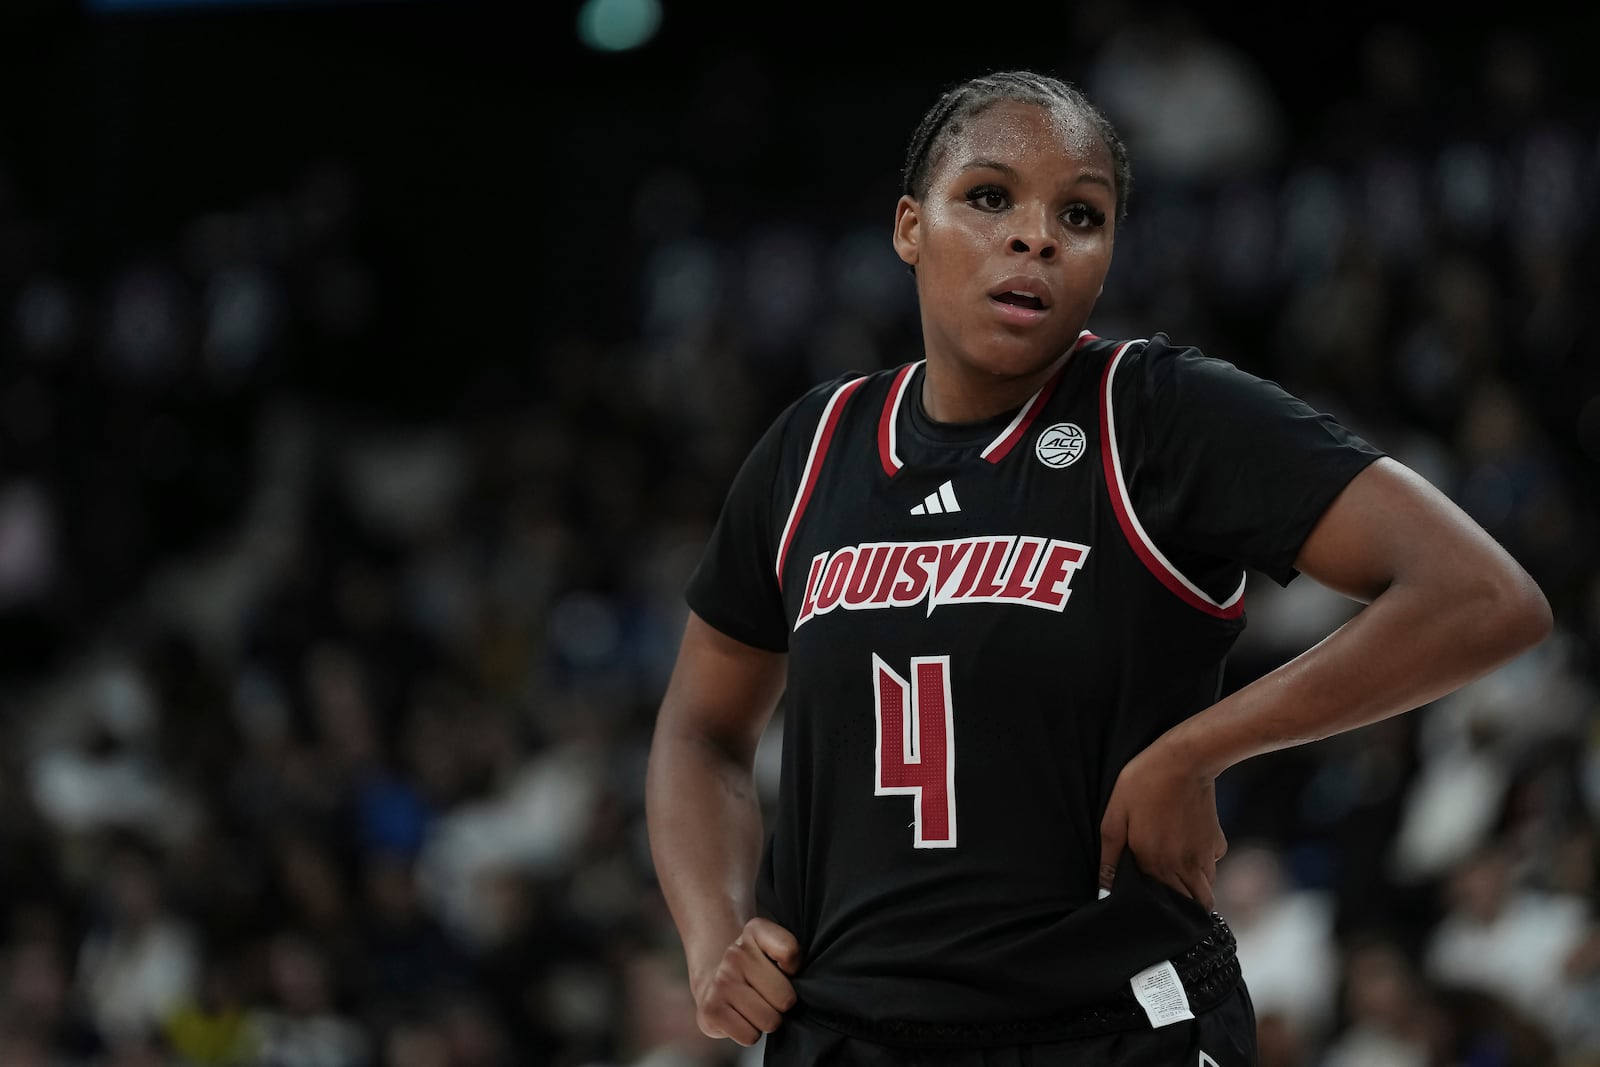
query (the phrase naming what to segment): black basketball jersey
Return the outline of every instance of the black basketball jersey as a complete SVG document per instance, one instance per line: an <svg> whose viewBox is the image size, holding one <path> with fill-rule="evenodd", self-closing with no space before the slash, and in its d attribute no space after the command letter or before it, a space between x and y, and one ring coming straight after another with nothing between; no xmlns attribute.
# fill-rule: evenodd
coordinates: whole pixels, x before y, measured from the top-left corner
<svg viewBox="0 0 1600 1067"><path fill-rule="evenodd" d="M1191 949L1211 928L1210 915L1124 858L1112 896L1098 900L1099 823L1121 767L1168 728L1218 699L1224 657L1242 628L1246 567L1288 583L1300 545L1329 502L1379 451L1277 386L1163 338L1115 342L1084 334L1061 371L1018 411L978 425L935 425L919 409L922 363L831 381L796 401L771 427L741 469L687 593L691 609L734 639L789 654L779 800L756 890L761 910L797 935L806 959L795 985L801 1002L834 1016L954 1024L1041 1023L1107 999L1143 969Z"/></svg>

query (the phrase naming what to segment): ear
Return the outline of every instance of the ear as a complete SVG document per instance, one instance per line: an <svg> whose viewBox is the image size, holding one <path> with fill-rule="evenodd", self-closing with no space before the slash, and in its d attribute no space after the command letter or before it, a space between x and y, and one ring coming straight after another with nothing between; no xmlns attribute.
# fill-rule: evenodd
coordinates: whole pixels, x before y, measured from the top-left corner
<svg viewBox="0 0 1600 1067"><path fill-rule="evenodd" d="M893 231L893 244L896 252L903 262L915 267L918 261L919 249L919 208L917 202L908 195L903 195L897 203Z"/></svg>

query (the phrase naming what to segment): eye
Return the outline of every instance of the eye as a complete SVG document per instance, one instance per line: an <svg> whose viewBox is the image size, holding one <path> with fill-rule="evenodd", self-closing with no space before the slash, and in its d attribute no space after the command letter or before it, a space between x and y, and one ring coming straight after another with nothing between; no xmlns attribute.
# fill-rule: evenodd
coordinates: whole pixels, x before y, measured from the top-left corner
<svg viewBox="0 0 1600 1067"><path fill-rule="evenodd" d="M1092 228L1104 225L1106 218L1105 213L1099 209L1088 204L1080 202L1069 206L1063 214L1063 219L1071 226L1075 228Z"/></svg>
<svg viewBox="0 0 1600 1067"><path fill-rule="evenodd" d="M965 199L974 206L983 211L994 212L1001 210L1009 204L1009 196L1003 188L993 185L982 185L969 190L966 194Z"/></svg>

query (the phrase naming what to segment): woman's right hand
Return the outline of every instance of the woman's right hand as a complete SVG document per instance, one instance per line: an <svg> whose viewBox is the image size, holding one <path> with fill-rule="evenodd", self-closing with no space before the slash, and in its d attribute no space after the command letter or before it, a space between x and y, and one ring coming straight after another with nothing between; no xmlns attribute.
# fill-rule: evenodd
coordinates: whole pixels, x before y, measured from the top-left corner
<svg viewBox="0 0 1600 1067"><path fill-rule="evenodd" d="M742 1046L753 1046L763 1034L775 1031L781 1023L783 1014L795 1005L797 998L790 980L800 965L800 948L794 935L772 921L757 917L749 920L738 937L725 950L716 966L693 982L693 992L697 1006L697 1023L706 1036L730 1038Z"/></svg>

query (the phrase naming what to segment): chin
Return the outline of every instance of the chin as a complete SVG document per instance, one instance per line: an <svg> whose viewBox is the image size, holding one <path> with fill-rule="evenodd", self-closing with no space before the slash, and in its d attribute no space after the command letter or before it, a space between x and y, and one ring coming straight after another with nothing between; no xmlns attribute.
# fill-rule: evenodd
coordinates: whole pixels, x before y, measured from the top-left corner
<svg viewBox="0 0 1600 1067"><path fill-rule="evenodd" d="M991 374L996 378L1013 379L1034 375L1049 367L1070 345L1066 343L1056 346L1042 347L1035 342L1024 345L1012 344L990 345L977 351L968 362L974 369Z"/></svg>

